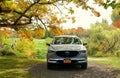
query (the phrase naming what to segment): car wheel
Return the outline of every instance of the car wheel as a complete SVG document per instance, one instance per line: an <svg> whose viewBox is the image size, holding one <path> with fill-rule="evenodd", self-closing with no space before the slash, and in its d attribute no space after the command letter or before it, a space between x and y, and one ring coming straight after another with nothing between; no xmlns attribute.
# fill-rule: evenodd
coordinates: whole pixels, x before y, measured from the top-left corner
<svg viewBox="0 0 120 78"><path fill-rule="evenodd" d="M83 63L82 65L81 63L81 69L87 69L87 63Z"/></svg>
<svg viewBox="0 0 120 78"><path fill-rule="evenodd" d="M53 65L54 64L48 63L47 64L47 69L52 69Z"/></svg>

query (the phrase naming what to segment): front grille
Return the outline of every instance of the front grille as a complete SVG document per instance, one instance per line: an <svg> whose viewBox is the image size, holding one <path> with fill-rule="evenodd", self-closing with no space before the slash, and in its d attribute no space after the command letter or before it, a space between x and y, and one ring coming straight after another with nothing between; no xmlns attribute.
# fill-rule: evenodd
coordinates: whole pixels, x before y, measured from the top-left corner
<svg viewBox="0 0 120 78"><path fill-rule="evenodd" d="M73 57L77 56L79 52L77 51L60 51L56 52L56 55L62 57Z"/></svg>

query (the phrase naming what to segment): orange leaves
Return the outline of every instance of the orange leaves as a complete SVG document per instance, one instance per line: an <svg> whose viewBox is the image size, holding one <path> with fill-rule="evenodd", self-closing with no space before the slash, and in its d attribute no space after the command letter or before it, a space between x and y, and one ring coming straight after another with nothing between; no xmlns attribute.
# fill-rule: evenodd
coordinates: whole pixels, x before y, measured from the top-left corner
<svg viewBox="0 0 120 78"><path fill-rule="evenodd" d="M20 34L20 38L23 39L24 38L30 40L28 41L33 41L33 37L36 38L43 38L45 35L45 31L42 27L38 26L36 26L38 27L33 30L27 29L20 30L19 29L18 34Z"/></svg>
<svg viewBox="0 0 120 78"><path fill-rule="evenodd" d="M57 26L49 26L51 35L54 36L63 35L64 33L62 29L63 28L61 28Z"/></svg>
<svg viewBox="0 0 120 78"><path fill-rule="evenodd" d="M104 0L95 0L96 3L102 5L104 4Z"/></svg>
<svg viewBox="0 0 120 78"><path fill-rule="evenodd" d="M120 28L120 20L116 21L112 24L116 27L119 28Z"/></svg>
<svg viewBox="0 0 120 78"><path fill-rule="evenodd" d="M33 32L30 30L19 30L18 32L20 35L21 40L23 38L27 39L31 41L33 41L32 34L33 36Z"/></svg>
<svg viewBox="0 0 120 78"><path fill-rule="evenodd" d="M40 38L39 39L44 37L45 35L45 30L41 27L37 27L35 30L34 35L36 38Z"/></svg>
<svg viewBox="0 0 120 78"><path fill-rule="evenodd" d="M64 33L67 34L75 34L75 35L83 32L83 28L81 27L76 28L78 29L72 28L74 29L64 29Z"/></svg>
<svg viewBox="0 0 120 78"><path fill-rule="evenodd" d="M59 19L55 16L51 16L50 21L53 23L57 24L61 24L62 23L62 19Z"/></svg>
<svg viewBox="0 0 120 78"><path fill-rule="evenodd" d="M103 0L99 0L99 4L103 5L102 4L105 2Z"/></svg>
<svg viewBox="0 0 120 78"><path fill-rule="evenodd" d="M1 33L6 36L10 36L12 33L12 29L8 28L2 28L1 26L0 30L0 34Z"/></svg>

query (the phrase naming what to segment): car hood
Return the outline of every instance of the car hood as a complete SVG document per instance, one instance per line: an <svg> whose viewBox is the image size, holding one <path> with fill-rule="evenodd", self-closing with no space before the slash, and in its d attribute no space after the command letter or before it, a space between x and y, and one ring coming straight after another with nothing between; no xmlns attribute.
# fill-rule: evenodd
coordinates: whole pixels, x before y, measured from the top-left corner
<svg viewBox="0 0 120 78"><path fill-rule="evenodd" d="M66 50L71 51L75 51L86 50L85 46L81 45L69 45L65 44L67 45L51 45L49 48L49 50L56 51L65 51Z"/></svg>

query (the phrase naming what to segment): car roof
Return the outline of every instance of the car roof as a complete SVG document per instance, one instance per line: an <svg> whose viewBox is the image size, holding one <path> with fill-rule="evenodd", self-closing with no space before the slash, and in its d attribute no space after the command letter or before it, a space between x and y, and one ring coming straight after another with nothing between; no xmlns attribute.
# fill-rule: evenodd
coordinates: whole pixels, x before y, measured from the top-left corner
<svg viewBox="0 0 120 78"><path fill-rule="evenodd" d="M75 35L61 35L59 36L53 36L56 37L75 37L80 38Z"/></svg>

